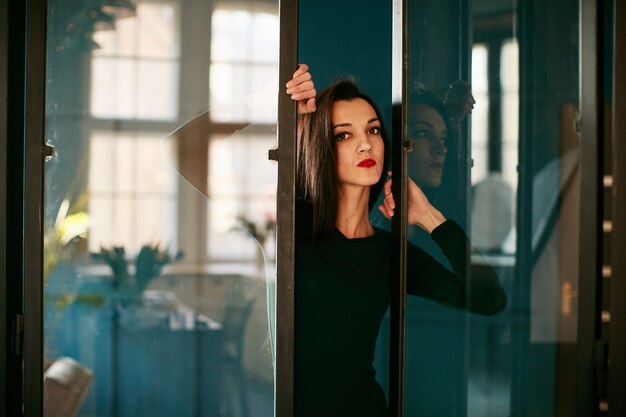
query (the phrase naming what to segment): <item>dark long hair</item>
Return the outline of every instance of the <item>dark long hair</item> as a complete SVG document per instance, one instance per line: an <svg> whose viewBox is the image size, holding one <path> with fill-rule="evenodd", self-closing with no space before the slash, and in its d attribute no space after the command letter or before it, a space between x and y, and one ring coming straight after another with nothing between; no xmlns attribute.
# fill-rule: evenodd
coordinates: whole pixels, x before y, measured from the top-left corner
<svg viewBox="0 0 626 417"><path fill-rule="evenodd" d="M349 80L341 80L331 85L321 92L316 100L317 110L313 113L301 115L298 121L297 136L297 164L296 185L298 198L310 204L312 212L309 221L300 221L300 227L310 228L306 234L313 237L332 232L335 226L338 209L338 185L336 141L334 137L332 125L332 108L335 101L362 99L372 106L381 124L381 133L385 146L385 156L384 169L388 168L387 136L380 111L371 98L361 93L355 84ZM372 208L384 184L384 174L380 180L370 188L369 208ZM298 213L300 217L309 215L303 213Z"/></svg>
<svg viewBox="0 0 626 417"><path fill-rule="evenodd" d="M443 119L447 129L450 130L450 119L448 110L445 105L443 101L438 98L434 93L429 90L424 89L420 89L410 96L409 102L411 110L418 104L426 105L436 110Z"/></svg>

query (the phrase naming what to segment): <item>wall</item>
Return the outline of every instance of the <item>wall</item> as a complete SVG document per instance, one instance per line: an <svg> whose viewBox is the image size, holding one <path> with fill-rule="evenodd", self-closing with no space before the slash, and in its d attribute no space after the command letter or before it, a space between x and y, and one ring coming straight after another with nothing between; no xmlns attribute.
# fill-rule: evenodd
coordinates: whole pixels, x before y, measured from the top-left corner
<svg viewBox="0 0 626 417"><path fill-rule="evenodd" d="M358 84L365 93L371 96L381 109L386 127L391 130L391 82L392 2L372 0L360 1L353 0L339 1L323 0L301 0L299 4L299 61L309 65L318 91L339 78L354 76Z"/></svg>

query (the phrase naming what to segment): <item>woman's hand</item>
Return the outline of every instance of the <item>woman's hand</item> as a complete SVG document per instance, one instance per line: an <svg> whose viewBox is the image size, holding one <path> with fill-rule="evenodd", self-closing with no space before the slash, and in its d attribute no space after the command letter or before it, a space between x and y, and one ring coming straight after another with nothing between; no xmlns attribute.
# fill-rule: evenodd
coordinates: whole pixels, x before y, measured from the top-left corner
<svg viewBox="0 0 626 417"><path fill-rule="evenodd" d="M430 233L447 219L434 207L430 203L428 199L419 187L409 177L408 184L408 224L417 225L423 229ZM378 208L386 218L390 219L394 215L395 203L391 189L391 178L385 182L384 189L384 202ZM388 172L388 176L391 177L391 172Z"/></svg>
<svg viewBox="0 0 626 417"><path fill-rule="evenodd" d="M385 182L383 191L384 193L384 197L383 204L379 205L378 207L381 212L387 219L391 219L394 215L395 203L391 190L391 182L392 184L391 175L391 171L388 171L388 178Z"/></svg>
<svg viewBox="0 0 626 417"><path fill-rule="evenodd" d="M292 100L297 101L298 109L298 114L303 114L315 112L316 108L316 104L315 100L316 96L316 92L311 74L308 71L308 65L304 64L300 64L298 68L294 73L291 80L286 85L286 93L290 95Z"/></svg>

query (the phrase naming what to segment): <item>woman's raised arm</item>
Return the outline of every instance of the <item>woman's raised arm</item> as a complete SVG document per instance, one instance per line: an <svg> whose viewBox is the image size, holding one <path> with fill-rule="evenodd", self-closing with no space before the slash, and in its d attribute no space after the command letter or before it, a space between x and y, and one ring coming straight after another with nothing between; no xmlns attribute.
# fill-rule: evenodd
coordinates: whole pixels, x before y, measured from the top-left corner
<svg viewBox="0 0 626 417"><path fill-rule="evenodd" d="M449 221L431 204L418 186L409 178L408 191L408 222L413 225L417 225L428 232L442 250L452 266L454 271L449 270L417 246L410 244L408 250L409 261L408 266L408 287L409 293L454 306L482 315L493 315L503 310L507 304L507 298L499 282L498 276L491 267L483 268L480 274L472 274L467 263L470 259L471 243L460 226L453 221ZM394 215L395 203L391 190L391 180L387 180L384 187L385 199L378 209L389 219ZM480 264L488 265L485 261Z"/></svg>

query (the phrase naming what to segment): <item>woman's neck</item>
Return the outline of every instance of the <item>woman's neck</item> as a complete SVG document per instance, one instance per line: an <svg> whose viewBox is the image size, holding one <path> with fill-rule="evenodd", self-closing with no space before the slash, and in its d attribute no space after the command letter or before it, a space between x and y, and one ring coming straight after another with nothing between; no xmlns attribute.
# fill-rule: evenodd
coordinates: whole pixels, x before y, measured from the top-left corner
<svg viewBox="0 0 626 417"><path fill-rule="evenodd" d="M336 225L335 226L342 234L348 238L360 238L373 235L375 232L369 221L369 206L368 208L370 187L360 187L342 186L339 191L339 198Z"/></svg>

